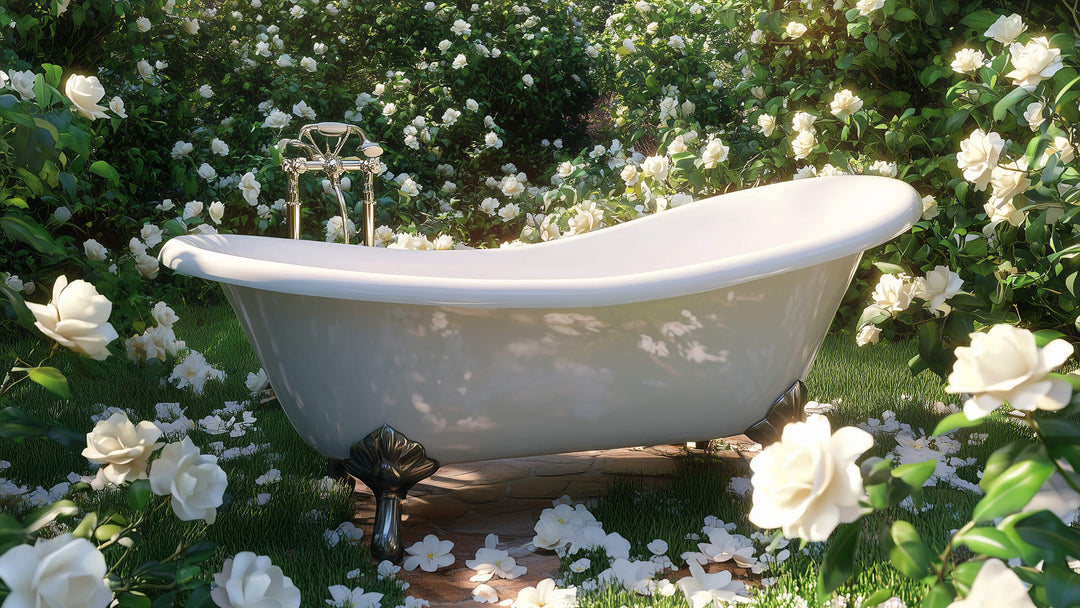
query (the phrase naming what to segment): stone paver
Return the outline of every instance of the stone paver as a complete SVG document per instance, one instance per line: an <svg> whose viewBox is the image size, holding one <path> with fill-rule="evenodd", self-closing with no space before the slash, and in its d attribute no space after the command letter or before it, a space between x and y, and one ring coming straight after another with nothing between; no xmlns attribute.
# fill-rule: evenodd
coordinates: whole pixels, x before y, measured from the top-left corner
<svg viewBox="0 0 1080 608"><path fill-rule="evenodd" d="M513 599L523 587L536 585L541 579L557 577L560 561L551 551L533 552L527 548L534 534L533 527L541 512L566 493L577 503L602 495L614 477L634 476L647 486L662 483L675 472L674 456L684 452L682 446L653 446L446 465L433 476L417 484L403 503L403 543L408 546L430 534L454 541L454 566L432 573L403 571L399 576L410 583L409 594L428 600L433 608L447 606L480 606L471 600L471 592L479 583L467 580L476 573L465 566L465 560L472 560L490 532L499 535L499 548L508 550L511 557L528 568L526 574L514 580L494 579L486 583L497 591L500 599ZM356 485L357 523L366 526L365 534L369 537L376 503L368 489L358 481ZM725 443L735 448L720 455L746 459L754 454L743 453L754 444L743 437L727 439Z"/></svg>

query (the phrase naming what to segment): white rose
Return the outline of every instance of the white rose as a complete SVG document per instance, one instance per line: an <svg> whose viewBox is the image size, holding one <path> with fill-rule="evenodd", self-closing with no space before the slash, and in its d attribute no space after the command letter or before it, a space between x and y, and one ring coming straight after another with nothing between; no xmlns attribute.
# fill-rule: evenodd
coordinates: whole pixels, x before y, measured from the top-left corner
<svg viewBox="0 0 1080 608"><path fill-rule="evenodd" d="M771 136L775 128L775 118L769 114L762 114L758 116L757 123L761 129L763 134L767 137Z"/></svg>
<svg viewBox="0 0 1080 608"><path fill-rule="evenodd" d="M856 336L856 344L859 346L863 346L869 344L876 344L879 340L880 332L880 328L871 324L866 324L860 328Z"/></svg>
<svg viewBox="0 0 1080 608"><path fill-rule="evenodd" d="M211 598L220 608L253 608L257 606L272 606L278 608L299 608L301 604L301 593L279 567L272 565L270 558L245 551L237 554L232 558L226 559L221 572L214 575L215 586L211 591Z"/></svg>
<svg viewBox="0 0 1080 608"><path fill-rule="evenodd" d="M264 121L263 126L270 128L280 129L288 125L291 120L291 116L288 114L277 109L272 109L267 117Z"/></svg>
<svg viewBox="0 0 1080 608"><path fill-rule="evenodd" d="M669 172L670 166L669 159L665 156L651 156L642 161L640 170L643 177L650 178L658 182L666 180Z"/></svg>
<svg viewBox="0 0 1080 608"><path fill-rule="evenodd" d="M258 197L261 191L261 183L256 180L255 175L251 172L247 172L242 176L238 186L241 190L244 198L252 207L258 205Z"/></svg>
<svg viewBox="0 0 1080 608"><path fill-rule="evenodd" d="M873 11L881 9L885 5L885 0L859 0L854 7L858 9L861 16L869 16Z"/></svg>
<svg viewBox="0 0 1080 608"><path fill-rule="evenodd" d="M62 606L66 608L99 608L110 605L114 595L104 581L108 569L104 556L90 541L65 533L51 539L37 538L34 545L17 545L0 556L0 576L11 590L3 604L13 606Z"/></svg>
<svg viewBox="0 0 1080 608"><path fill-rule="evenodd" d="M214 92L208 83L200 86L198 90L199 95L204 98L208 99L214 96Z"/></svg>
<svg viewBox="0 0 1080 608"><path fill-rule="evenodd" d="M143 421L135 426L123 412L117 412L105 420L99 421L90 433L86 434L87 447L81 452L90 462L102 465L90 486L95 489L100 489L109 484L119 485L125 482L147 478L146 466L150 455L164 444L157 442L161 435L161 431L153 422Z"/></svg>
<svg viewBox="0 0 1080 608"><path fill-rule="evenodd" d="M502 148L503 142L494 131L489 131L485 136L485 146L491 148Z"/></svg>
<svg viewBox="0 0 1080 608"><path fill-rule="evenodd" d="M1060 49L1049 47L1049 40L1043 36L1031 39L1027 44L1011 43L1010 48L1011 61L1014 69L1006 75L1015 85L1025 89L1031 91L1044 79L1051 77L1063 67Z"/></svg>
<svg viewBox="0 0 1080 608"><path fill-rule="evenodd" d="M188 34L193 35L197 34L199 30L200 26L198 19L192 18L188 18L183 20L182 24L185 30Z"/></svg>
<svg viewBox="0 0 1080 608"><path fill-rule="evenodd" d="M522 75L522 81L526 87L531 87L534 85L534 81L533 77L529 74Z"/></svg>
<svg viewBox="0 0 1080 608"><path fill-rule="evenodd" d="M162 241L162 231L157 225L147 223L143 225L140 231L140 236L147 247L153 247Z"/></svg>
<svg viewBox="0 0 1080 608"><path fill-rule="evenodd" d="M118 96L114 96L109 103L109 108L114 114L120 118L127 118L126 110L124 101Z"/></svg>
<svg viewBox="0 0 1080 608"><path fill-rule="evenodd" d="M1001 16L984 32L984 36L991 38L1003 44L1010 44L1023 32L1028 28L1019 14L1014 13L1008 16Z"/></svg>
<svg viewBox="0 0 1080 608"><path fill-rule="evenodd" d="M179 158L188 154L193 150L193 144L182 141L176 141L171 151L171 156L174 158Z"/></svg>
<svg viewBox="0 0 1080 608"><path fill-rule="evenodd" d="M223 203L220 201L214 201L208 208L209 217L214 224L219 225L222 221L225 208Z"/></svg>
<svg viewBox="0 0 1080 608"><path fill-rule="evenodd" d="M896 177L898 173L898 168L895 162L880 161L874 161L867 170L868 173L887 177Z"/></svg>
<svg viewBox="0 0 1080 608"><path fill-rule="evenodd" d="M451 65L452 69L462 69L468 65L467 60L464 54L458 54L454 59Z"/></svg>
<svg viewBox="0 0 1080 608"><path fill-rule="evenodd" d="M177 517L184 521L201 519L212 525L216 519L217 509L222 503L227 483L226 473L217 465L217 456L203 454L186 436L182 441L166 445L152 465L149 476L152 492L162 496L171 496L170 504Z"/></svg>
<svg viewBox="0 0 1080 608"><path fill-rule="evenodd" d="M171 327L178 320L178 316L176 315L174 310L163 301L159 301L153 306L151 313L158 325L162 327Z"/></svg>
<svg viewBox="0 0 1080 608"><path fill-rule="evenodd" d="M830 105L830 112L840 120L844 120L850 115L859 111L863 106L863 101L856 95L852 94L850 90L845 89L836 93Z"/></svg>
<svg viewBox="0 0 1080 608"><path fill-rule="evenodd" d="M946 608L981 608L987 606L998 608L1036 608L1028 593L1028 585L1017 576L1005 563L998 559L989 559L984 562L964 599L958 599L949 604Z"/></svg>
<svg viewBox="0 0 1080 608"><path fill-rule="evenodd" d="M931 195L927 195L922 198L922 203L923 209L921 219L927 220L932 219L939 214L939 207L935 197Z"/></svg>
<svg viewBox="0 0 1080 608"><path fill-rule="evenodd" d="M944 303L959 292L963 282L958 275L946 266L938 265L931 271L927 272L924 281L918 282L916 296L926 301L930 309L947 313L949 307Z"/></svg>
<svg viewBox="0 0 1080 608"><path fill-rule="evenodd" d="M299 117L311 120L315 119L317 116L315 111L303 100L300 101L292 106L292 110L293 114Z"/></svg>
<svg viewBox="0 0 1080 608"><path fill-rule="evenodd" d="M956 359L945 390L951 393L974 393L964 404L964 415L971 420L982 418L1008 401L1010 406L1021 411L1046 410L1060 410L1068 404L1071 396L1071 386L1067 381L1047 377L1049 372L1063 363L1073 354L1073 345L1062 339L1056 339L1040 349L1036 344L1034 336L1030 331L1003 324L992 326L987 333L972 333L970 346L955 348Z"/></svg>
<svg viewBox="0 0 1080 608"><path fill-rule="evenodd" d="M888 274L882 275L871 296L877 306L888 312L901 312L907 309L916 293L917 285L905 274Z"/></svg>
<svg viewBox="0 0 1080 608"><path fill-rule="evenodd" d="M471 98L466 100L465 105L468 110L472 112L478 112L479 108L479 105L477 101Z"/></svg>
<svg viewBox="0 0 1080 608"><path fill-rule="evenodd" d="M1034 102L1029 104L1023 114L1023 116L1029 127L1033 131L1038 131L1045 120L1043 113L1045 105L1041 102Z"/></svg>
<svg viewBox="0 0 1080 608"><path fill-rule="evenodd" d="M988 202L996 207L1010 201L1015 196L1026 191L1032 183L1018 160L1003 166L996 166L992 169L990 183L993 192Z"/></svg>
<svg viewBox="0 0 1080 608"><path fill-rule="evenodd" d="M224 142L218 138L214 138L211 142L211 152L220 156L227 156L230 151L229 146Z"/></svg>
<svg viewBox="0 0 1080 608"><path fill-rule="evenodd" d="M34 72L28 70L24 71L17 71L13 70L8 73L11 88L15 89L24 100L28 100L35 99L34 84L36 77Z"/></svg>
<svg viewBox="0 0 1080 608"><path fill-rule="evenodd" d="M154 72L154 68L150 65L148 61L144 60L139 60L136 65L138 73L142 79L149 81L152 77Z"/></svg>
<svg viewBox="0 0 1080 608"><path fill-rule="evenodd" d="M808 157L816 144L816 139L814 133L810 131L799 131L795 138L792 139L791 144L795 159L803 159Z"/></svg>
<svg viewBox="0 0 1080 608"><path fill-rule="evenodd" d="M107 118L106 108L97 104L105 96L105 90L96 76L84 76L77 74L72 74L65 83L65 95L72 101L73 107L77 113L91 120L95 120L99 118Z"/></svg>
<svg viewBox="0 0 1080 608"><path fill-rule="evenodd" d="M804 131L812 133L816 132L814 125L817 117L806 112L802 111L797 111L792 118L792 129L797 132L802 132Z"/></svg>
<svg viewBox="0 0 1080 608"><path fill-rule="evenodd" d="M979 50L967 48L962 48L956 52L954 59L950 65L953 71L962 74L968 74L976 72L985 62L985 55Z"/></svg>
<svg viewBox="0 0 1080 608"><path fill-rule="evenodd" d="M632 186L638 182L638 171L637 167L631 164L626 164L621 171L620 176L628 187Z"/></svg>
<svg viewBox="0 0 1080 608"><path fill-rule="evenodd" d="M807 27L801 23L792 21L788 23L784 30L787 36L793 39L797 39L806 33Z"/></svg>
<svg viewBox="0 0 1080 608"><path fill-rule="evenodd" d="M147 17L143 16L136 19L136 25L137 29L140 33L144 33L150 30L152 26L150 21Z"/></svg>
<svg viewBox="0 0 1080 608"><path fill-rule="evenodd" d="M519 206L513 203L508 203L498 210L498 214L504 221L508 221L518 216L520 212Z"/></svg>
<svg viewBox="0 0 1080 608"><path fill-rule="evenodd" d="M967 139L961 142L961 150L957 155L957 166L963 173L964 178L975 185L975 190L984 191L991 178L993 168L997 165L999 157L1005 146L1005 142L1000 135L994 132L986 133L980 128L975 130Z"/></svg>
<svg viewBox="0 0 1080 608"><path fill-rule="evenodd" d="M753 505L748 516L751 522L765 529L780 528L786 537L818 541L825 541L837 525L854 521L864 512L859 502L864 496L861 473L855 459L873 446L873 437L865 431L854 427L844 427L832 433L829 420L820 414L813 414L804 422L789 423L784 429L780 441L768 446L751 461L753 493Z"/></svg>
<svg viewBox="0 0 1080 608"><path fill-rule="evenodd" d="M211 180L217 176L215 169L207 163L202 163L199 167L197 171L198 175L202 178L207 180Z"/></svg>
<svg viewBox="0 0 1080 608"><path fill-rule="evenodd" d="M113 304L104 296L99 294L94 285L82 280L75 280L69 284L65 276L61 275L56 280L53 287L53 300L45 306L27 301L27 306L35 316L35 326L45 334L63 346L97 360L103 360L109 356L107 345L119 336L108 320Z"/></svg>
<svg viewBox="0 0 1080 608"><path fill-rule="evenodd" d="M269 386L268 378L264 369L260 368L257 373L249 373L246 378L245 385L251 393L257 393L265 389Z"/></svg>
<svg viewBox="0 0 1080 608"><path fill-rule="evenodd" d="M702 155L703 164L704 168L709 169L716 167L720 163L726 161L729 153L729 148L723 144L719 138L715 138L710 140L703 150Z"/></svg>
<svg viewBox="0 0 1080 608"><path fill-rule="evenodd" d="M108 254L107 249L97 241L94 239L89 239L83 243L84 251L88 259L102 261L106 259Z"/></svg>
<svg viewBox="0 0 1080 608"><path fill-rule="evenodd" d="M202 212L205 204L201 201L196 200L186 202L182 216L183 219L188 219L198 217Z"/></svg>
<svg viewBox="0 0 1080 608"><path fill-rule="evenodd" d="M135 260L136 268L142 277L152 280L157 276L160 266L157 258L144 252L139 252L135 254Z"/></svg>
<svg viewBox="0 0 1080 608"><path fill-rule="evenodd" d="M1039 164L1045 164L1053 154L1059 154L1059 161L1063 164L1068 164L1074 159L1075 151L1069 139L1063 136L1055 136L1052 141L1048 144L1040 159Z"/></svg>

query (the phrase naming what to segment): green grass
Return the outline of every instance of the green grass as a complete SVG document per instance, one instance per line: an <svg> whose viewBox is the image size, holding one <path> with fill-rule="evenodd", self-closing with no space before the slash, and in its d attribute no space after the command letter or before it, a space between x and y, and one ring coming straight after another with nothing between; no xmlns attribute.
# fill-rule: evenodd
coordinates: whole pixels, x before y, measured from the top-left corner
<svg viewBox="0 0 1080 608"><path fill-rule="evenodd" d="M404 595L394 582L377 580L365 548L343 543L330 549L322 532L352 518L353 508L347 486L339 484L328 492L315 489L325 473L326 460L301 440L276 404L248 406L257 418L256 428L243 437L213 436L193 427L188 434L205 452L211 442L223 441L226 447L269 444L265 451L220 462L229 476L228 499L214 524L179 522L161 498L147 515L142 542L121 567L122 572L146 560L169 555L181 541L206 538L219 546L207 569L216 573L224 559L243 549L270 556L303 592L305 606L321 605L330 584L347 584L385 593L384 606L396 606ZM160 382L160 377L119 357L109 357L94 380L82 379L64 356L50 358L72 381L73 398L66 402L25 381L8 394L5 402L84 434L93 428L90 416L111 405L128 410L133 420L154 420L156 403L179 402L193 422L248 394L243 380L259 366L231 310L225 304L211 307L177 307L176 335L228 375L224 382L209 381L202 396ZM727 490L731 477L748 475L745 467L728 458L697 454L682 459L678 472L667 486L646 489L631 481L615 482L607 496L590 509L609 532L618 532L632 542L631 556L648 556L646 544L657 537L667 540L672 558L697 547L686 535L699 532L707 515L738 524L738 532L748 535L755 530L746 520L751 500ZM829 335L806 382L811 400L837 405L830 415L834 427L861 422L890 410L920 434L929 434L940 417L927 404L958 401L944 392L942 380L929 374L912 377L905 364L914 353L914 344L880 344L859 349L850 336ZM0 440L0 459L12 463L0 475L23 485L48 487L65 480L69 472L90 474L90 468L79 452L63 449L45 438L19 442ZM910 606L918 603L921 587L890 569L876 539L882 519L868 521L860 545L856 575L842 593L865 596L880 588L889 588ZM924 492L931 508L917 515L900 509L883 515L911 520L936 551L970 511L978 497L943 486ZM803 555L792 543L793 558L765 575L778 578L776 584L761 594L761 606L788 606L793 595L812 599L820 546ZM616 608L626 605L685 606L681 592L670 598L641 598L621 591L580 593L583 607ZM991 421L972 430L991 434L985 445L965 447L961 455L985 458L994 447L1020 435L1017 425ZM35 364L41 355L26 355L38 344L33 336L24 331L8 332L0 343L0 363L8 364L18 357ZM107 510L124 505L125 494L109 490L83 493L78 498L85 509ZM281 482L261 487L254 481L273 467L281 470ZM891 440L884 440L870 452L882 456L893 448ZM273 495L269 503L259 507L252 502L261 491ZM344 573L361 566L365 574L358 580L347 580ZM570 558L564 560L564 577L579 581L567 569ZM953 436L964 442L971 431L959 430ZM470 556L459 556L458 567Z"/></svg>
<svg viewBox="0 0 1080 608"><path fill-rule="evenodd" d="M246 406L258 418L255 428L240 438L209 434L193 427L187 434L206 454L210 443L221 440L226 447L268 444L267 450L218 462L228 475L226 505L219 509L216 523L179 522L163 498L153 502L143 527L142 541L118 570L124 573L146 560L165 558L183 541L206 539L219 547L206 569L211 573L219 571L223 560L242 550L270 556L300 588L307 605L321 605L330 584L347 584L385 593L387 601L398 601L405 595L392 582L377 581L366 548L343 542L329 549L323 532L351 519L354 511L348 486L338 483L330 492L319 492L315 486L326 475L326 459L304 443L276 404ZM56 421L81 434L93 429L90 417L109 405L127 410L133 422L156 419L156 403L179 402L192 422L205 417L228 402L246 399L245 376L260 367L232 311L225 305L211 307L175 307L180 319L174 327L178 338L205 355L210 364L226 373L225 382L207 381L202 396L167 384L122 356L107 359L92 382L80 376L65 356L53 356L47 364L59 367L71 381L73 398L66 402L28 382L22 382L9 393L4 406L16 406L43 420ZM19 442L0 440L0 459L12 463L0 475L32 489L39 485L47 488L66 480L68 473L91 474L87 460L77 451L67 450L43 437ZM41 356L27 355L36 343L33 336L21 331L4 333L21 339L0 342L0 363L9 364L17 357L35 364ZM127 499L123 491L80 492L76 499L85 509L105 512L123 507ZM256 485L255 480L272 468L281 470L281 481L265 486ZM269 491L272 499L264 506L253 505L256 495ZM361 566L366 571L359 580L348 580L345 573Z"/></svg>
<svg viewBox="0 0 1080 608"><path fill-rule="evenodd" d="M726 522L736 522L738 532L748 536L757 529L745 519L751 507L750 496L741 497L727 490L731 477L750 475L744 463L735 459L697 454L687 456L669 486L647 490L628 482L616 483L592 510L608 532L618 532L631 541L633 555L646 557L645 544L658 537L669 543L668 555L675 559L684 551L695 550L697 541L685 540L688 533L700 533L704 518L711 514ZM929 435L942 416L931 408L935 402L958 403L958 396L945 393L943 380L928 373L913 377L905 364L916 352L914 343L882 344L859 348L850 336L829 335L825 342L806 381L810 400L837 406L829 415L834 429L881 417L886 410L895 411L897 419L909 424L918 436ZM850 597L868 596L879 589L889 589L909 606L919 605L925 588L892 569L878 539L893 518L911 521L932 550L940 551L953 530L964 524L980 496L943 485L924 490L924 499L930 508L917 514L899 507L866 519L859 545L855 575L839 592ZM800 605L792 597L799 596L814 606L816 576L823 546L811 543L808 554L800 553L795 542L788 545L793 557L764 576L777 578L775 585L760 589L758 605L780 607ZM1023 434L1017 425L989 420L975 429L955 431L952 436L964 443L972 431L990 435L983 445L963 446L960 456L976 456L982 463L993 449ZM623 593L609 591L587 594L587 607L633 605ZM880 434L870 455L884 456L894 448L896 442ZM977 482L973 468L960 469L964 478ZM680 593L674 605L683 606Z"/></svg>

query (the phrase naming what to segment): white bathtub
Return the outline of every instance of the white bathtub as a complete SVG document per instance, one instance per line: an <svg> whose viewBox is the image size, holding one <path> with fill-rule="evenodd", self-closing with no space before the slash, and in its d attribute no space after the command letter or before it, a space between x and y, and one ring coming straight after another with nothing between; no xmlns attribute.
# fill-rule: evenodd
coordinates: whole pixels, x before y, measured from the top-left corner
<svg viewBox="0 0 1080 608"><path fill-rule="evenodd" d="M331 458L346 458L353 444L385 423L424 446L428 455L444 463L636 445L661 444L738 434L760 419L774 400L807 372L864 250L886 241L908 229L921 215L920 197L904 182L880 177L850 176L801 180L719 196L581 236L513 249L420 252L239 235L180 236L167 242L160 253L162 263L178 272L221 282L292 424L310 445Z"/></svg>

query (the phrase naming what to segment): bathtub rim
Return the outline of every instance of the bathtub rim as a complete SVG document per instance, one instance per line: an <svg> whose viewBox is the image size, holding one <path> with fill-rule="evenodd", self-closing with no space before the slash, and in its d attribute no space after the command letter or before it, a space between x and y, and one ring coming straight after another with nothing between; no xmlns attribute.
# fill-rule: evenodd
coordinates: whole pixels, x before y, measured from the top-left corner
<svg viewBox="0 0 1080 608"><path fill-rule="evenodd" d="M215 234L177 236L165 243L158 256L163 265L177 272L224 283L270 291L342 299L440 306L518 308L558 308L604 306L649 301L708 291L805 268L870 249L903 233L921 217L921 200L916 191L903 181L875 176L838 176L813 179L822 186L831 181L855 181L861 190L889 189L875 203L887 203L869 230L833 240L818 238L795 239L738 255L658 269L605 276L534 278L470 278L329 268L266 260L221 250L239 242L234 251L250 246L279 246L300 242L302 247L325 247L336 252L349 251L358 261L364 256L499 256L508 251L533 251L539 258L545 248L553 248L569 241L564 239L512 249L463 250L438 252L374 249L314 241L294 241L277 237ZM614 231L639 229L644 218L575 237L576 242ZM687 213L694 205L729 195L721 195L663 212L667 214ZM796 188L795 181L741 191L775 188Z"/></svg>

